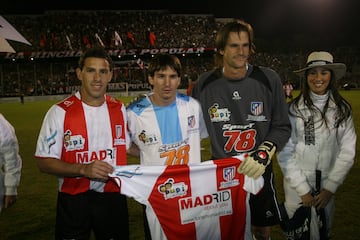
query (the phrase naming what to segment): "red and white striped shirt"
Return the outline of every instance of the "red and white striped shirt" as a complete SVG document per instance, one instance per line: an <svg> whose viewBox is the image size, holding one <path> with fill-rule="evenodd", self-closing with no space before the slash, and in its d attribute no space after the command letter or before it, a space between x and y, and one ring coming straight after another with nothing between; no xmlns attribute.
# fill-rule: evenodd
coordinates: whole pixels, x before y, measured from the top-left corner
<svg viewBox="0 0 360 240"><path fill-rule="evenodd" d="M106 100L103 105L99 107L95 107L87 105L81 101L79 91L76 94L51 107L45 116L38 139L36 148L35 157L40 158L55 158L65 162L87 164L95 160L107 161L114 166L124 165L127 163L126 150L129 145L129 139L126 124L127 120L125 106L119 101L111 97L106 95ZM90 190L94 190L100 192L115 192L119 191L118 186L112 181L105 183L81 177L73 178L63 177L59 177L59 191L70 194L78 194Z"/></svg>
<svg viewBox="0 0 360 240"><path fill-rule="evenodd" d="M152 239L185 239L189 240L210 239L251 239L250 224L250 215L248 203L249 192L255 194L259 192L263 186L263 177L255 180L238 173L237 168L241 162L242 156L237 157L207 161L198 164L186 165L157 166L131 165L117 167L112 176L120 186L120 192L145 205Z"/></svg>

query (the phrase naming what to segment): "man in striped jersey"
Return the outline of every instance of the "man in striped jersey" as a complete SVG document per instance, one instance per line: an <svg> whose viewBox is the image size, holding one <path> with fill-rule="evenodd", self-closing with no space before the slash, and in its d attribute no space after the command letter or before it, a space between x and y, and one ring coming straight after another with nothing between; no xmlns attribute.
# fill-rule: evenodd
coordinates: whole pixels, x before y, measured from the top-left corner
<svg viewBox="0 0 360 240"><path fill-rule="evenodd" d="M107 85L112 80L112 59L103 48L91 48L84 52L79 61L79 65L76 71L77 76L81 83L81 89L73 95L54 105L50 108L45 117L38 138L35 155L40 171L57 176L59 182L56 220L55 239L89 239L92 230L97 239L129 239L128 213L126 197L119 193L119 188L113 181L109 181L108 174L113 172L114 166L127 165L126 151L129 146L129 139L126 126L127 120L125 107L121 102L106 94Z"/></svg>

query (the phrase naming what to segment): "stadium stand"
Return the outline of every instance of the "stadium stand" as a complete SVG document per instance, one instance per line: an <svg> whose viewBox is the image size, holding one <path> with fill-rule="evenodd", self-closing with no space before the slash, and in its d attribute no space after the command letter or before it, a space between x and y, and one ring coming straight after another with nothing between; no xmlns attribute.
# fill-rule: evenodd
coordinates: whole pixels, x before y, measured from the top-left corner
<svg viewBox="0 0 360 240"><path fill-rule="evenodd" d="M113 56L115 64L115 72L110 91L125 91L126 87L130 91L143 91L149 89L146 78L146 68L148 60L155 54L165 51L178 55L181 59L184 71L181 88L186 89L189 76L195 76L213 67L214 41L217 30L225 22L232 19L217 19L213 15L187 14L172 14L164 10L115 10L111 11L47 11L42 14L34 15L7 15L3 16L30 42L32 46L14 42L10 44L16 49L17 53L0 53L0 97L12 97L22 95L29 96L69 94L75 91L79 85L75 75L76 61L83 50L92 45L103 45ZM309 50L299 48L289 47L267 44L265 40L257 38L255 29L255 43L257 47L257 53L253 56L252 63L269 66L276 70L281 76L284 81L290 80L296 88L299 80L291 71L303 62ZM349 81L358 86L360 59L360 46L342 46L332 51L335 57L349 66L347 77L340 83L340 87Z"/></svg>

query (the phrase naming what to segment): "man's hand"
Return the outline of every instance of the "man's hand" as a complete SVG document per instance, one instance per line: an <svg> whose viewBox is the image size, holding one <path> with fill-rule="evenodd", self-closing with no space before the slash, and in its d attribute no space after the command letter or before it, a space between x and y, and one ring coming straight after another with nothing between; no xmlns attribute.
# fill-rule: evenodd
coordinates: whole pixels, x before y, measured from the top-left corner
<svg viewBox="0 0 360 240"><path fill-rule="evenodd" d="M81 175L88 178L105 182L107 181L109 177L108 175L114 171L114 168L108 163L104 161L96 160L88 164L81 164L81 168L80 171Z"/></svg>
<svg viewBox="0 0 360 240"><path fill-rule="evenodd" d="M249 153L249 154L241 164L238 169L238 172L253 178L256 179L262 175L265 171L266 167L270 164L271 159L274 154L276 150L276 147L274 143L268 141L264 141L258 148L258 149L254 151Z"/></svg>

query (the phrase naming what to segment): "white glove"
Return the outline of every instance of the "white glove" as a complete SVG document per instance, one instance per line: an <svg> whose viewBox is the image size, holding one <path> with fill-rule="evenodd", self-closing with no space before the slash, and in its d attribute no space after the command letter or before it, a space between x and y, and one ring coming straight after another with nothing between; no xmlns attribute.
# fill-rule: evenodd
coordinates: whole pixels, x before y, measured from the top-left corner
<svg viewBox="0 0 360 240"><path fill-rule="evenodd" d="M249 153L248 155L238 168L238 172L253 178L256 179L262 175L265 171L266 167L270 164L272 156L273 156L276 150L276 147L274 143L268 141L264 141L258 148L258 149L254 151Z"/></svg>

